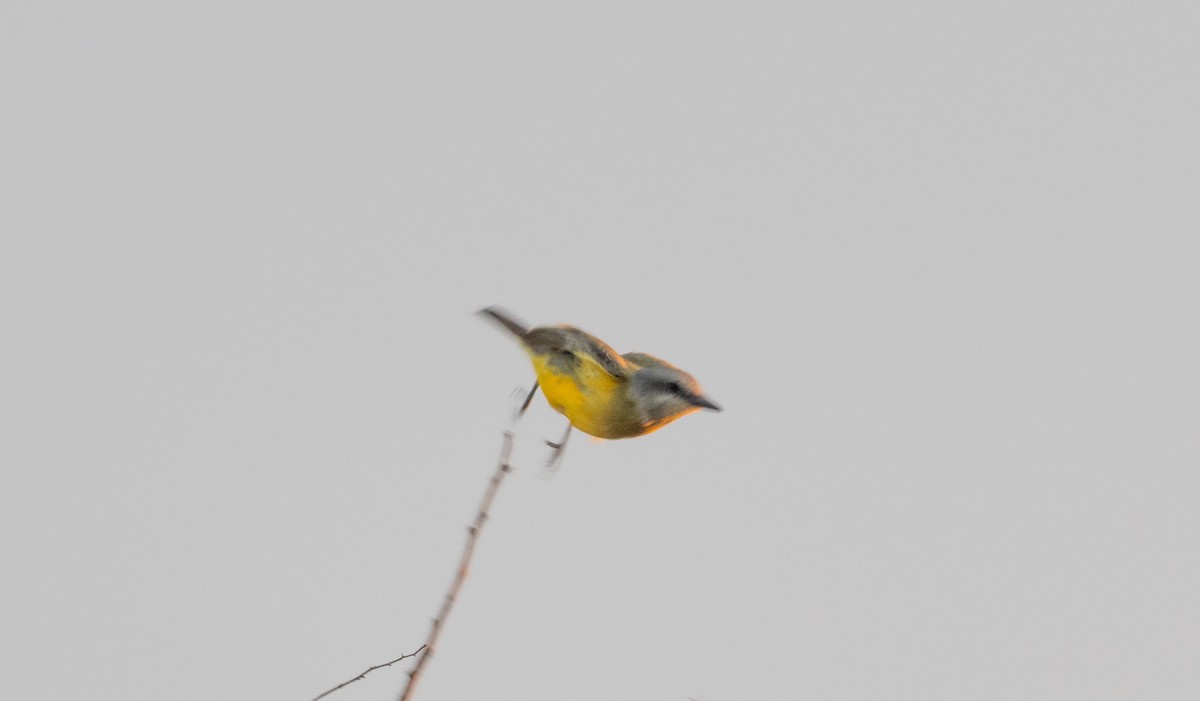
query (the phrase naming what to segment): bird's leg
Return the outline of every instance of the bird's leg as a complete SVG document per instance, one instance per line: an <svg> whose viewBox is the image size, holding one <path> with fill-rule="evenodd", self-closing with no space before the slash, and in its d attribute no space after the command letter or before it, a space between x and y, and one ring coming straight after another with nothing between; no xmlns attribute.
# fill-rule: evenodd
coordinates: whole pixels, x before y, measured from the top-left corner
<svg viewBox="0 0 1200 701"><path fill-rule="evenodd" d="M544 442L553 449L545 466L553 470L561 458L567 442L573 427L569 422L566 430L558 443L547 440Z"/></svg>
<svg viewBox="0 0 1200 701"><path fill-rule="evenodd" d="M539 387L539 383L535 380L528 394L514 416L514 420L519 419L524 415L529 407Z"/></svg>

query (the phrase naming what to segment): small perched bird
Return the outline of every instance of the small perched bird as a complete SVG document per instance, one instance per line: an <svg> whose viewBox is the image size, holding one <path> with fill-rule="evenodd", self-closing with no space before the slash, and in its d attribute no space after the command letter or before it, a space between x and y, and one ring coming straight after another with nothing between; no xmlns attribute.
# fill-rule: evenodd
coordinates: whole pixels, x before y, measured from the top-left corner
<svg viewBox="0 0 1200 701"><path fill-rule="evenodd" d="M720 407L704 395L698 383L690 374L664 361L644 353L619 354L604 342L572 326L563 325L529 328L502 309L492 306L480 311L516 336L530 357L537 375L534 391L540 386L550 405L569 420L571 425L590 435L608 439L627 438L648 434L683 416L703 408L720 411ZM560 451L570 431L569 426L561 442L549 444Z"/></svg>

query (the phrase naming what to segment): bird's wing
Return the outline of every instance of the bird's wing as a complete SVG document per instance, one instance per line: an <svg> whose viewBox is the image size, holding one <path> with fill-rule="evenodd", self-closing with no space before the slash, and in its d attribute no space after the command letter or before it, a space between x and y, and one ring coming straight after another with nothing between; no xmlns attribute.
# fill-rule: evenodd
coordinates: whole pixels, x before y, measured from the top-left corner
<svg viewBox="0 0 1200 701"><path fill-rule="evenodd" d="M639 352L626 353L622 357L628 362L640 367L665 367L677 369L677 367L668 362L648 354Z"/></svg>
<svg viewBox="0 0 1200 701"><path fill-rule="evenodd" d="M522 340L537 356L548 356L548 362L560 366L565 370L572 371L579 362L591 362L613 378L620 380L626 379L629 373L628 363L609 346L602 341L574 327L565 326L537 327L526 333Z"/></svg>

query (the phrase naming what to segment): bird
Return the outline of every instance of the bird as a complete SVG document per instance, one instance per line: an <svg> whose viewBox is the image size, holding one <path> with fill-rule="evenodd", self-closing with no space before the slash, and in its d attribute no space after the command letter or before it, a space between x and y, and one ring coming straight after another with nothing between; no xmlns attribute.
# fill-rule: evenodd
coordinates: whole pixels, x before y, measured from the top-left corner
<svg viewBox="0 0 1200 701"><path fill-rule="evenodd" d="M550 459L551 464L557 459L573 427L598 438L615 439L638 437L651 433L680 418L701 409L721 411L721 407L706 396L694 377L676 366L646 353L634 352L621 355L601 340L575 327L567 325L529 327L501 307L490 306L478 312L515 336L530 357L537 376L530 398L539 386L551 407L568 419L569 424L562 440L557 443L546 441L557 452Z"/></svg>

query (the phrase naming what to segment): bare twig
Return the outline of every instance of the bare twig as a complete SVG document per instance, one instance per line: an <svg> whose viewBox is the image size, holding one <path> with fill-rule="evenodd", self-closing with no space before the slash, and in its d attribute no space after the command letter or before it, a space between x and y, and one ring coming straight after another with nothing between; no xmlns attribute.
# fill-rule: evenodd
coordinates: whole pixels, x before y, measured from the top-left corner
<svg viewBox="0 0 1200 701"><path fill-rule="evenodd" d="M536 380L532 387L513 417L511 425L503 434L503 442L498 466L489 483L473 523L468 529L468 537L456 573L437 616L433 621L428 640L416 650L386 663L372 666L357 676L342 683L315 697L312 701L317 701L346 686L362 679L372 671L389 666L408 658L417 657L417 661L409 672L407 681L400 697L400 701L408 701L428 659L432 655L441 632L442 626L454 604L468 571L478 537L488 517L491 505L505 475L511 471L510 461L515 427L527 410L538 388Z"/></svg>
<svg viewBox="0 0 1200 701"><path fill-rule="evenodd" d="M514 422L522 417L529 407L539 387L539 382L535 380L528 394L520 407L516 412L514 416Z"/></svg>
<svg viewBox="0 0 1200 701"><path fill-rule="evenodd" d="M512 426L503 432L503 443L497 468L492 477L486 490L473 523L468 529L468 537L456 573L439 611L432 623L430 633L423 650L416 661L398 701L409 700L429 658L433 655L444 624L456 600L460 589L467 575L479 535L488 518L492 502L504 478L511 470L510 459L513 443L513 429L528 408L539 385L535 382L527 397L513 418Z"/></svg>
<svg viewBox="0 0 1200 701"><path fill-rule="evenodd" d="M381 668L390 666L405 659L413 657L425 649L426 645L423 645L413 652L405 654L391 661L370 667L355 677L341 683L315 697L312 701L318 701L328 695L350 684L365 678L367 674Z"/></svg>

